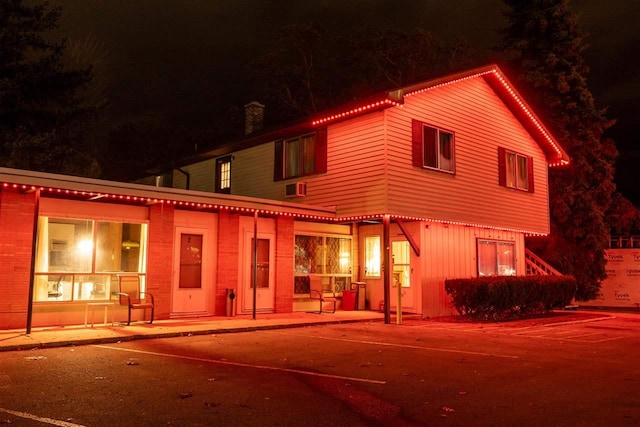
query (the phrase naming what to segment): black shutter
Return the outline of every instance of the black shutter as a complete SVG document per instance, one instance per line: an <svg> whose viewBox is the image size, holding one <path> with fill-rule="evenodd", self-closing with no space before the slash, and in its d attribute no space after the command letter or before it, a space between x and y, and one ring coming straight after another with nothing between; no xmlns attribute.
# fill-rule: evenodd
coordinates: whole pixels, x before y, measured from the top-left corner
<svg viewBox="0 0 640 427"><path fill-rule="evenodd" d="M527 170L528 182L528 192L533 193L534 191L534 176L533 165L533 161L532 157L527 157L527 164L528 172Z"/></svg>
<svg viewBox="0 0 640 427"><path fill-rule="evenodd" d="M502 186L506 187L506 151L503 147L498 147L498 158L499 180L499 185Z"/></svg>
<svg viewBox="0 0 640 427"><path fill-rule="evenodd" d="M413 119L412 120L412 162L413 166L419 167L423 167L424 163L423 156L423 122Z"/></svg>
<svg viewBox="0 0 640 427"><path fill-rule="evenodd" d="M279 140L275 142L274 163L274 181L280 181L284 179L284 140Z"/></svg>
<svg viewBox="0 0 640 427"><path fill-rule="evenodd" d="M323 128L316 131L316 137L315 168L315 173L323 173L327 172L327 128Z"/></svg>

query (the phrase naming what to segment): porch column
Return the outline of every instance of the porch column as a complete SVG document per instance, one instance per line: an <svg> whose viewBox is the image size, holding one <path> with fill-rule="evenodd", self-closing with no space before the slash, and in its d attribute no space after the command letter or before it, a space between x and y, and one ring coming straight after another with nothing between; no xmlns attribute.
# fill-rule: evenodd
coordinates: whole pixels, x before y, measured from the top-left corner
<svg viewBox="0 0 640 427"><path fill-rule="evenodd" d="M390 261L390 215L386 213L383 217L383 246L384 250L383 255L383 274L384 304L384 324L390 324L390 278L392 271L392 267Z"/></svg>

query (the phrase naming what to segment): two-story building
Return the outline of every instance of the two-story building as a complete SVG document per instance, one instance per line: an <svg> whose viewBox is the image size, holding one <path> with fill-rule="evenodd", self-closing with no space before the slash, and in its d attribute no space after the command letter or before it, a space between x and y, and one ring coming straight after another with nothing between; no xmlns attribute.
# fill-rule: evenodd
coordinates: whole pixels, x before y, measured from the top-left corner
<svg viewBox="0 0 640 427"><path fill-rule="evenodd" d="M17 219L16 203L23 207L20 246L4 231L2 243L16 255L0 268L21 272L0 287L20 290L13 303L0 302L0 326L15 325L25 317L31 280L32 314L37 324L71 323L78 320L88 300L110 300L115 276L127 272L141 275L148 291L155 293L158 317L225 314L226 289L235 288L237 312L287 312L310 309L310 279L321 279L327 291L349 290L353 282L365 283L367 308L379 310L386 300L389 308L431 317L453 313L444 289L444 279L490 275L522 275L526 274L525 236L549 233L548 167L564 166L570 158L496 65L492 65L394 90L275 129L260 130L261 104L247 105L250 131L244 138L186 160L164 174L165 189L160 176L148 181L157 187L7 171L1 174L0 222ZM92 236L82 262L78 256L82 236ZM35 247L31 269L27 263Z"/></svg>

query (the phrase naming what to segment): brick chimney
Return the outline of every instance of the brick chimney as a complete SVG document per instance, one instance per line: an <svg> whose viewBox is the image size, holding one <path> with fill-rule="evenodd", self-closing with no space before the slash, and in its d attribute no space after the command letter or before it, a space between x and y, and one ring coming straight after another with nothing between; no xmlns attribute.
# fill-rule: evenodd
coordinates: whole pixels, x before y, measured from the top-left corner
<svg viewBox="0 0 640 427"><path fill-rule="evenodd" d="M245 135L248 135L254 132L261 130L263 127L264 114L264 110L265 106L257 101L253 101L245 105Z"/></svg>

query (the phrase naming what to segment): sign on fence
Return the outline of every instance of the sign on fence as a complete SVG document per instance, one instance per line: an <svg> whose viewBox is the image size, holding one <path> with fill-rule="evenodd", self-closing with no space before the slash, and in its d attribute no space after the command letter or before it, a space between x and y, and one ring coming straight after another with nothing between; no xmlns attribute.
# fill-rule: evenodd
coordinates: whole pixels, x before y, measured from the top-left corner
<svg viewBox="0 0 640 427"><path fill-rule="evenodd" d="M580 303L580 305L585 306L620 307L639 307L636 303L640 303L640 249L609 249L604 252L607 259L606 272L608 277L604 280L598 297L590 301Z"/></svg>

